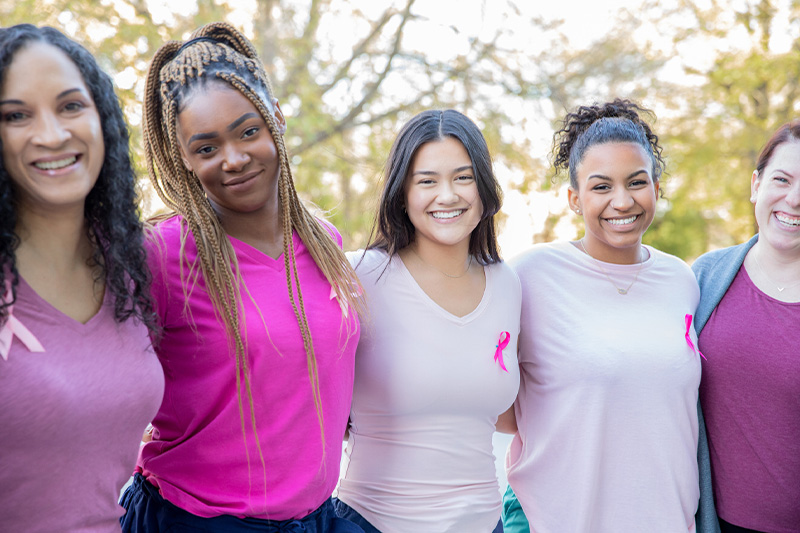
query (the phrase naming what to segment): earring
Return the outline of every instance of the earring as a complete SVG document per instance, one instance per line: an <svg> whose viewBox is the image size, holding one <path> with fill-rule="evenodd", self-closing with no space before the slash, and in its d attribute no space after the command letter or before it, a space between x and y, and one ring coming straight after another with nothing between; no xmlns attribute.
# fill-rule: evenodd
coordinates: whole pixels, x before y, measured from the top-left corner
<svg viewBox="0 0 800 533"><path fill-rule="evenodd" d="M577 215L581 215L582 213L581 209L576 209L575 211Z"/></svg>

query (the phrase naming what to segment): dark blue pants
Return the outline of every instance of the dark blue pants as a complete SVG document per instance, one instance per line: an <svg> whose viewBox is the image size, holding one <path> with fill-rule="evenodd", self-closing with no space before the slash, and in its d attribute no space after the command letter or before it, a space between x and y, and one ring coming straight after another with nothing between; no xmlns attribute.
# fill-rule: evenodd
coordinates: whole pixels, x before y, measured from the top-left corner
<svg viewBox="0 0 800 533"><path fill-rule="evenodd" d="M360 527L344 519L337 517L332 503L330 499L309 515L301 519L279 521L254 518L239 518L228 515L207 518L199 517L176 506L163 498L153 486L144 479L140 474L136 474L132 483L123 494L120 503L127 511L120 519L123 533L188 533L193 532L234 533L260 532L265 533L364 533Z"/></svg>
<svg viewBox="0 0 800 533"><path fill-rule="evenodd" d="M346 519L362 528L365 533L382 533L371 524L359 513L351 507L337 498L333 498L333 503L338 517ZM503 533L502 521L500 521L491 533Z"/></svg>

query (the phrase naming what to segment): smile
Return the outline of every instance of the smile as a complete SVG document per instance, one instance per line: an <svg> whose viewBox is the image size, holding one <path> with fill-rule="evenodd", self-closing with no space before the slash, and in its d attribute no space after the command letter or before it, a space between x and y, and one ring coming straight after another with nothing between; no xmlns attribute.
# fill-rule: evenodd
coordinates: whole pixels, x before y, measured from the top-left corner
<svg viewBox="0 0 800 533"><path fill-rule="evenodd" d="M637 219L639 215L635 215L630 217L617 219L604 219L609 223L613 225L624 225L632 223Z"/></svg>
<svg viewBox="0 0 800 533"><path fill-rule="evenodd" d="M228 182L223 183L223 186L228 187L235 187L244 184L248 182L257 176L258 176L259 172L251 172L249 174L229 180Z"/></svg>
<svg viewBox="0 0 800 533"><path fill-rule="evenodd" d="M64 168L73 164L77 161L77 156L71 156L66 158L58 160L52 161L42 161L33 163L36 167L42 170L55 170L59 169Z"/></svg>
<svg viewBox="0 0 800 533"><path fill-rule="evenodd" d="M450 219L458 217L466 211L464 208L459 210L447 211L438 211L429 213L435 218L438 219Z"/></svg>
<svg viewBox="0 0 800 533"><path fill-rule="evenodd" d="M796 226L800 226L800 216L794 217L783 214L776 213L775 215L778 221L784 224L796 227Z"/></svg>

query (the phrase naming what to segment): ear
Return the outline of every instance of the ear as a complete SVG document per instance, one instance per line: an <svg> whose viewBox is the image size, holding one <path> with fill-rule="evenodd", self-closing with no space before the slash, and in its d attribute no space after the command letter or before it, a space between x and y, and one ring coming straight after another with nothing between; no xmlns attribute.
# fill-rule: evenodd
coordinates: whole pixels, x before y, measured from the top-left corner
<svg viewBox="0 0 800 533"><path fill-rule="evenodd" d="M278 99L274 98L273 97L272 101L274 112L273 110L273 115L280 135L284 135L286 131L286 124L285 119L280 107Z"/></svg>
<svg viewBox="0 0 800 533"><path fill-rule="evenodd" d="M757 195L761 180L759 178L758 171L754 169L751 179L751 195L750 199L751 203L756 204Z"/></svg>
<svg viewBox="0 0 800 533"><path fill-rule="evenodd" d="M578 193L571 185L568 189L568 203L571 210L577 214L582 215L581 204Z"/></svg>
<svg viewBox="0 0 800 533"><path fill-rule="evenodd" d="M658 181L654 183L655 195L656 200L658 200L660 197L660 181Z"/></svg>

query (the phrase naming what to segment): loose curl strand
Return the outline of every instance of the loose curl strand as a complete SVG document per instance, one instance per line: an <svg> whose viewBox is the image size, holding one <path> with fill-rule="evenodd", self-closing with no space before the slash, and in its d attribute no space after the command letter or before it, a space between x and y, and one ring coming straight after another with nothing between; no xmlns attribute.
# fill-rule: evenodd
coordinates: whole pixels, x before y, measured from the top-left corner
<svg viewBox="0 0 800 533"><path fill-rule="evenodd" d="M157 323L150 296L150 275L147 267L142 224L137 203L136 180L129 153L129 135L122 111L110 77L101 70L93 56L84 48L53 28L22 24L0 30L0 85L17 52L35 42L41 42L58 48L70 58L79 70L96 106L102 127L105 157L97 182L86 198L84 211L90 239L93 245L93 253L90 263L99 269L99 276L113 296L115 320L120 323L134 317L146 325L152 333L157 333ZM11 300L0 299L0 325L7 319L9 307L15 302L19 274L16 267L15 252L20 243L19 236L15 233L18 220L16 194L0 151L0 291L10 282L12 294Z"/></svg>
<svg viewBox="0 0 800 533"><path fill-rule="evenodd" d="M655 120L653 112L627 99L616 99L611 102L579 107L576 111L566 114L562 124L562 128L555 133L552 154L553 164L557 173L568 171L571 186L577 189L577 168L582 161L587 150L594 145L612 142L631 142L639 145L650 155L652 162L652 178L657 183L664 172L665 164L659 139L643 116Z"/></svg>

